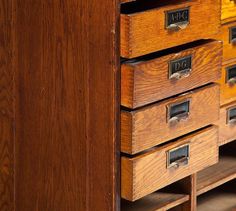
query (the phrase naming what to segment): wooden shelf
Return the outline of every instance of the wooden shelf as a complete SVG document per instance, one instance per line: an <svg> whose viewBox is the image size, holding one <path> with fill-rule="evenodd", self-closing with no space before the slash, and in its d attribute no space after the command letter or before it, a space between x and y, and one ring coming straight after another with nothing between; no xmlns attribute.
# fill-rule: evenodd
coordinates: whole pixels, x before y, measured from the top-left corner
<svg viewBox="0 0 236 211"><path fill-rule="evenodd" d="M236 195L235 184L229 183L222 186L207 193L206 193L198 198L198 204L197 211L204 211L208 210L221 211L231 211L236 210Z"/></svg>
<svg viewBox="0 0 236 211"><path fill-rule="evenodd" d="M202 171L197 174L197 195L200 195L221 185L236 178L236 156L230 155L221 155L219 163Z"/></svg>
<svg viewBox="0 0 236 211"><path fill-rule="evenodd" d="M167 210L177 206L186 202L190 199L189 195L182 194L166 193L159 192L155 192L135 202L131 202L123 200L121 204L121 210L124 211L156 211Z"/></svg>

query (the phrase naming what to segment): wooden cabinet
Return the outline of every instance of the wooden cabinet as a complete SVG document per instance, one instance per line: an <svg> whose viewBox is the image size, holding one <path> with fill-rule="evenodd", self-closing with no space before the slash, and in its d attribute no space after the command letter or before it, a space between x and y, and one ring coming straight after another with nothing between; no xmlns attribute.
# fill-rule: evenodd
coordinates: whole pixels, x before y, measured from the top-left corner
<svg viewBox="0 0 236 211"><path fill-rule="evenodd" d="M130 112L126 111L121 111L121 151L126 153L133 154L160 144L206 126L214 123L219 118L219 86L214 84L213 84L206 87L197 89L186 93L177 97L173 98L135 110Z"/></svg>
<svg viewBox="0 0 236 211"><path fill-rule="evenodd" d="M133 109L139 107L173 96L218 80L221 75L220 69L222 60L222 43L218 41L205 41L193 43L152 55L145 58L132 60L125 62L121 65L121 105Z"/></svg>
<svg viewBox="0 0 236 211"><path fill-rule="evenodd" d="M216 207L222 208L218 203L227 204L219 193L226 193L226 183L236 180L236 58L236 3L232 0L66 0L55 1L41 0L2 0L0 4L0 97L0 211L157 211L178 210L187 211L216 210L209 200L203 200L207 196L219 198ZM229 206L236 207L235 201Z"/></svg>
<svg viewBox="0 0 236 211"><path fill-rule="evenodd" d="M236 94L235 90L236 80L236 54L235 50L236 36L236 13L234 16L235 1L226 0L218 1L161 1L123 0L121 7L121 65L121 182L122 211L135 210L185 210L194 211L198 209L204 210L206 203L200 203L197 207L197 198L201 199L201 195L219 186L236 178L236 158L229 149L235 149ZM190 197L186 200L186 194Z"/></svg>
<svg viewBox="0 0 236 211"><path fill-rule="evenodd" d="M211 1L213 0L194 0L192 1L171 1L167 2L157 1L148 1L145 3L139 3L137 2L122 6L121 15L121 56L127 58L133 58L157 51L176 46L193 41L206 38L210 38L219 31L220 23L220 0ZM204 26L207 26L207 29L203 30Z"/></svg>
<svg viewBox="0 0 236 211"><path fill-rule="evenodd" d="M218 127L210 127L176 140L168 144L153 149L131 158L124 156L121 157L121 196L129 200L134 201L142 197L166 186L181 179L199 171L218 162Z"/></svg>
<svg viewBox="0 0 236 211"><path fill-rule="evenodd" d="M224 44L223 45L223 62L228 62L231 60L235 60L236 54L236 43L235 45L236 39L236 23L234 22L230 23L228 23L223 25L221 31L221 39L222 39Z"/></svg>
<svg viewBox="0 0 236 211"><path fill-rule="evenodd" d="M226 22L235 21L236 19L236 2L233 0L222 0L222 7L221 18L223 23Z"/></svg>
<svg viewBox="0 0 236 211"><path fill-rule="evenodd" d="M221 105L224 105L236 100L236 59L232 61L223 65L222 66L222 75L220 80L219 81L221 88Z"/></svg>
<svg viewBox="0 0 236 211"><path fill-rule="evenodd" d="M232 103L225 105L221 108L220 112L219 127L219 145L223 145L232 141L236 140L236 102L232 102Z"/></svg>

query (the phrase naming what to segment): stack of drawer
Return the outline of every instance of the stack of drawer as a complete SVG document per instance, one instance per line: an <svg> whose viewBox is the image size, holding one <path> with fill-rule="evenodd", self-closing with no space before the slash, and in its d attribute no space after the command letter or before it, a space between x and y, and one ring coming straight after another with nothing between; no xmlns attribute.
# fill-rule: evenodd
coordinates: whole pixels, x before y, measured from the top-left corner
<svg viewBox="0 0 236 211"><path fill-rule="evenodd" d="M221 80L222 50L222 42L213 39L219 34L220 26L220 0L123 0L121 7L121 55L122 59L121 70L121 153L121 197L129 201L135 201L218 162L218 127L213 125L219 120L220 105L227 96L221 93L220 100L220 85L214 82ZM225 44L224 61L230 56L229 50L236 51L231 41L230 43ZM232 67L234 61L231 57L228 61ZM234 31L232 30L227 40L230 36L234 37ZM220 115L225 115L223 109ZM231 71L228 77L235 72ZM227 84L227 89L231 89Z"/></svg>
<svg viewBox="0 0 236 211"><path fill-rule="evenodd" d="M220 115L220 119L219 123L220 129L219 146L230 142L236 139L236 1L230 0L222 0L222 7L221 20L222 24L221 27L221 31L219 39L223 40L223 55L222 76L219 82L221 89L221 97L220 102L221 108Z"/></svg>

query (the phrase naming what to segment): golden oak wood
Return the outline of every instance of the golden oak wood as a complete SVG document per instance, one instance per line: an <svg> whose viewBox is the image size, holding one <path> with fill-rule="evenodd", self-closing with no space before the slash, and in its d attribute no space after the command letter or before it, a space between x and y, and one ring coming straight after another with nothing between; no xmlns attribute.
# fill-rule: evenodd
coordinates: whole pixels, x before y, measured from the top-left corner
<svg viewBox="0 0 236 211"><path fill-rule="evenodd" d="M222 25L220 32L220 37L223 42L223 62L230 62L230 60L235 60L236 58L236 45L231 43L230 40L230 28L232 27L236 27L236 22L231 22L233 23L229 23Z"/></svg>
<svg viewBox="0 0 236 211"><path fill-rule="evenodd" d="M129 112L127 111L122 111L121 116L121 151L126 153L133 154L149 148L162 143L200 128L208 125L218 120L219 114L219 86L215 84L211 84L202 88L197 89L174 98L159 102L149 106ZM167 107L172 104L185 101L186 100L190 100L190 111L189 118L180 122L173 126L168 123L167 118L168 111Z"/></svg>
<svg viewBox="0 0 236 211"><path fill-rule="evenodd" d="M168 185L178 180L214 164L218 161L218 128L214 126L202 130L182 138L178 139L174 142L168 144L161 147L154 148L148 152L137 156L132 158L122 156L121 161L121 196L127 200L134 201L144 196ZM172 149L185 145L185 144L189 144L190 153L188 165L182 166L178 168L167 168L167 152Z"/></svg>
<svg viewBox="0 0 236 211"><path fill-rule="evenodd" d="M196 173L178 181L170 186L176 189L171 189L175 191L175 192L181 190L181 194L182 192L189 195L189 200L181 205L172 209L172 211L195 211L196 209L197 202L196 193ZM174 187L174 186L176 183L177 187Z"/></svg>
<svg viewBox="0 0 236 211"><path fill-rule="evenodd" d="M234 102L229 104L228 104L222 107L221 106L220 113L220 118L218 122L217 123L219 126L219 145L223 145L235 140L236 140L236 124L229 124L228 119L228 113L229 109L234 108L236 108L236 102Z"/></svg>
<svg viewBox="0 0 236 211"><path fill-rule="evenodd" d="M232 0L221 0L222 2L222 6L221 17L222 23L224 23L231 22L236 20L236 1Z"/></svg>
<svg viewBox="0 0 236 211"><path fill-rule="evenodd" d="M13 58L14 53L14 34L13 21L14 13L13 15L14 7L13 2L8 0L2 0L0 3L0 64L0 211L11 211L15 210L14 203L14 154L15 120L14 97L15 96L14 89L14 76L15 66Z"/></svg>
<svg viewBox="0 0 236 211"><path fill-rule="evenodd" d="M198 198L198 202L197 211L213 211L211 210L218 211L236 211L236 196L235 185L236 185L235 181L223 185L220 187L211 191L210 192L203 195Z"/></svg>
<svg viewBox="0 0 236 211"><path fill-rule="evenodd" d="M222 72L220 80L218 80L218 82L220 85L220 104L223 105L230 103L236 100L236 84L232 83L233 84L229 83L228 84L227 73L228 75L227 70L228 69L232 67L236 66L236 58L233 60L229 60L231 61L222 65Z"/></svg>
<svg viewBox="0 0 236 211"><path fill-rule="evenodd" d="M200 195L221 185L232 180L236 179L236 157L233 155L228 155L224 156L220 156L220 158L219 163L212 166L203 170L197 174L197 195Z"/></svg>
<svg viewBox="0 0 236 211"><path fill-rule="evenodd" d="M151 194L150 194L135 202L123 201L122 202L121 210L124 211L138 211L136 210L143 211L159 211L168 210L174 207L182 204L188 201L190 197L186 194L167 193L163 192L155 192Z"/></svg>
<svg viewBox="0 0 236 211"><path fill-rule="evenodd" d="M197 177L196 173L193 174L183 179L179 182L178 183L182 182L182 186L184 189L185 193L188 193L190 197L189 201L185 202L182 206L181 205L179 211L194 211L196 210L197 202L196 193Z"/></svg>
<svg viewBox="0 0 236 211"><path fill-rule="evenodd" d="M173 50L173 52L168 54L153 59L135 60L132 63L132 60L122 64L121 69L121 105L131 108L135 108L175 95L208 83L213 82L219 79L221 74L222 50L222 43L218 41L214 41L212 42L205 42L198 45L189 45L185 47L188 49L177 50ZM192 57L192 69L190 75L179 80L169 79L169 65L170 61L176 60L191 55Z"/></svg>
<svg viewBox="0 0 236 211"><path fill-rule="evenodd" d="M143 11L138 9L132 8L130 9L135 11L132 14L125 10L123 14L121 14L121 56L127 58L132 58L149 53L179 45L204 38L210 38L219 31L220 23L220 0L195 0L186 2L182 1L178 3L172 1L170 5L166 3L162 6L163 2L156 2L157 7L153 9ZM190 24L184 29L176 31L170 31L165 28L165 12L172 10L180 9L190 7ZM150 3L153 8L156 4L153 1Z"/></svg>

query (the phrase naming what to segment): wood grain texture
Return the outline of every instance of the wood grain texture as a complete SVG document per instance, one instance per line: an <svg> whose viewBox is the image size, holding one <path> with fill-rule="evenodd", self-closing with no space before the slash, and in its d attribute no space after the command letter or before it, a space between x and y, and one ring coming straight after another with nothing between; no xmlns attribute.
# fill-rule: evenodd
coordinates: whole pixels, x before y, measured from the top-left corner
<svg viewBox="0 0 236 211"><path fill-rule="evenodd" d="M218 82L220 85L220 103L222 106L232 102L236 100L236 85L229 85L229 84L226 79L227 77L227 68L231 67L235 65L236 65L236 56L234 60L230 60L230 62L226 62L228 63L222 65L222 72L220 80L218 80Z"/></svg>
<svg viewBox="0 0 236 211"><path fill-rule="evenodd" d="M197 202L196 191L197 181L197 177L196 173L195 173L183 179L179 182L181 185L184 191L184 193L188 194L190 196L189 200L182 205L177 208L176 211L194 211L196 210Z"/></svg>
<svg viewBox="0 0 236 211"><path fill-rule="evenodd" d="M219 86L215 84L212 84L205 87L201 88L195 90L176 97L147 106L146 107L129 112L125 111L122 111L121 116L121 151L126 153L133 154L149 148L175 138L193 131L205 126L209 125L218 120L219 116ZM167 120L168 108L167 110L168 105L179 102L181 102L186 100L190 98L190 113L189 118L184 121L181 121L177 124L173 126L170 125Z"/></svg>
<svg viewBox="0 0 236 211"><path fill-rule="evenodd" d="M178 139L177 141L149 151L149 152L142 154L132 158L122 156L121 161L121 196L127 200L134 201L157 190L198 171L202 170L202 169L214 164L218 161L218 128L214 126L215 127L209 127L203 130L182 138ZM189 161L188 165L182 166L178 168L167 168L167 152L170 150L189 143L190 149Z"/></svg>
<svg viewBox="0 0 236 211"><path fill-rule="evenodd" d="M149 60L139 60L132 62L129 61L121 65L121 102L124 107L135 108L172 96L217 80L220 78L221 74L222 50L222 43L217 41L212 42L206 43L192 47L193 48L184 49L179 52L174 52L164 56ZM190 76L179 80L173 80L169 79L169 62L175 60L192 55L192 70Z"/></svg>
<svg viewBox="0 0 236 211"><path fill-rule="evenodd" d="M134 1L137 1L135 0L120 0L121 3L126 3Z"/></svg>
<svg viewBox="0 0 236 211"><path fill-rule="evenodd" d="M236 20L236 1L232 0L221 0L222 2L222 6L221 17L222 23L232 22L232 21Z"/></svg>
<svg viewBox="0 0 236 211"><path fill-rule="evenodd" d="M225 183L235 179L236 177L236 159L234 155L226 156L228 155L220 157L219 163L214 165L213 166L206 169L205 169L197 174L197 195L200 195L209 191Z"/></svg>
<svg viewBox="0 0 236 211"><path fill-rule="evenodd" d="M233 45L229 40L230 36L229 32L230 33L229 29L232 27L236 27L236 23L235 22L231 22L233 23L230 23L222 25L220 34L220 38L223 42L223 62L229 62L231 60L235 60L236 56L236 45Z"/></svg>
<svg viewBox="0 0 236 211"><path fill-rule="evenodd" d="M127 58L132 58L143 55L153 52L168 48L204 38L210 38L219 31L220 23L220 0L199 0L197 1L192 1L169 4L167 4L164 6L160 6L154 9L139 12L128 14L121 14L121 56ZM190 7L190 24L184 30L174 31L169 31L165 29L165 11L180 9L186 7ZM207 19L206 16L206 11L212 11L207 14ZM201 30L206 27L207 25L207 30ZM158 1L157 4L161 4Z"/></svg>
<svg viewBox="0 0 236 211"><path fill-rule="evenodd" d="M227 121L228 109L236 107L236 102L233 102L233 103L225 105L226 106L221 107L220 112L220 118L218 122L216 123L219 127L219 146L226 144L232 141L236 140L236 125L229 125Z"/></svg>
<svg viewBox="0 0 236 211"><path fill-rule="evenodd" d="M119 193L118 160L119 103L119 74L118 36L118 25L119 1L104 0L102 3L94 0L67 0L53 1L43 0L38 1L32 0L15 0L16 8L16 17L17 73L16 126L16 185L15 202L17 211L67 211L90 210L99 211L104 210L109 211L118 210L119 204L118 199Z"/></svg>
<svg viewBox="0 0 236 211"><path fill-rule="evenodd" d="M212 211L210 210L219 211L236 211L236 199L235 182L233 183L229 183L222 186L203 195L198 198L198 202L197 211Z"/></svg>
<svg viewBox="0 0 236 211"><path fill-rule="evenodd" d="M168 193L162 192L155 192L135 202L123 201L122 203L121 210L124 211L163 211L168 210L174 207L182 204L189 200L189 195L185 194Z"/></svg>
<svg viewBox="0 0 236 211"><path fill-rule="evenodd" d="M11 0L2 0L0 3L0 211L14 211L14 123L14 79L14 63L13 59L14 51L13 47L14 43L13 15L13 4Z"/></svg>

